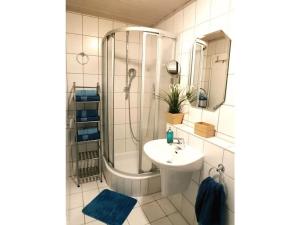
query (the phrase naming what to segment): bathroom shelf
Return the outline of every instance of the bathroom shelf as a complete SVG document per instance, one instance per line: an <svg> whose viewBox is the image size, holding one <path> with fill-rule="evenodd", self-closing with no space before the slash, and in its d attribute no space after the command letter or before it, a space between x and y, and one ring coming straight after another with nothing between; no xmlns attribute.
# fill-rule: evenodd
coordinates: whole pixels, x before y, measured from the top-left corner
<svg viewBox="0 0 300 225"><path fill-rule="evenodd" d="M94 139L94 140L80 141L76 142L76 144L88 143L93 142L98 142L102 139Z"/></svg>
<svg viewBox="0 0 300 225"><path fill-rule="evenodd" d="M95 121L74 121L79 124L93 123L98 123L101 121L99 120Z"/></svg>
<svg viewBox="0 0 300 225"><path fill-rule="evenodd" d="M79 170L79 178L84 178L92 176L97 176L99 173L99 167L97 166L93 166L95 167L91 167L81 168Z"/></svg>
<svg viewBox="0 0 300 225"><path fill-rule="evenodd" d="M83 160L92 159L98 159L99 157L99 152L97 151L89 151L85 152L79 152L78 157L79 157L78 159L79 161Z"/></svg>
<svg viewBox="0 0 300 225"><path fill-rule="evenodd" d="M74 105L75 105L73 122L74 120L75 139L71 146L76 148L76 162L75 175L77 182L78 187L83 183L99 179L102 183L102 143L101 139L102 131L102 121L99 115L100 111L100 87L98 82L96 87L92 87L76 86L76 83L74 81L72 90ZM86 121L78 121L82 118L87 118L81 114L77 114L77 104L82 104L79 111L82 110L90 110L86 108L85 104L95 104L96 108L93 117L98 118L98 120ZM83 101L76 101L83 98L77 96L93 96L89 99L99 99L99 100ZM96 143L95 149L87 150L88 143ZM89 140L87 139L92 137L96 139ZM79 145L81 150L79 152ZM70 152L73 154L74 150ZM77 117L78 115L83 117Z"/></svg>
<svg viewBox="0 0 300 225"><path fill-rule="evenodd" d="M76 101L76 103L99 103L101 101L99 100L97 101Z"/></svg>

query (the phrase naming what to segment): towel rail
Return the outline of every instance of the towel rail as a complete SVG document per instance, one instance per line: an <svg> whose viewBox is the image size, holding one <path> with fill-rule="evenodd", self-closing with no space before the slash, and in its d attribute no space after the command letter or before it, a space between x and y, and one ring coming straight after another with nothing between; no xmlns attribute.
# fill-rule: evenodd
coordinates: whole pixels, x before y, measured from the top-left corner
<svg viewBox="0 0 300 225"><path fill-rule="evenodd" d="M219 183L221 183L223 185L226 198L227 198L227 193L228 193L226 184L225 183L224 175L225 169L224 165L222 164L218 164L218 167L217 168L213 167L210 168L208 174L208 175L213 178L215 177L211 175L212 171L214 170L218 173L219 179Z"/></svg>
<svg viewBox="0 0 300 225"><path fill-rule="evenodd" d="M223 164L218 164L218 167L217 168L213 167L210 168L208 174L210 177L213 177L211 174L214 169L218 174L219 176L219 182L223 184L224 185L225 185L224 178L224 174L223 174L225 170L225 168Z"/></svg>

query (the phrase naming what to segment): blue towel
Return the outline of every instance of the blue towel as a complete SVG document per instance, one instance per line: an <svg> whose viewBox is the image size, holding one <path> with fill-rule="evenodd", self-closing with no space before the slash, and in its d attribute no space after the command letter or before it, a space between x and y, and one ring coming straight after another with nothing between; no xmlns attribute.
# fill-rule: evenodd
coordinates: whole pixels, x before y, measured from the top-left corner
<svg viewBox="0 0 300 225"><path fill-rule="evenodd" d="M99 121L99 116L94 116L92 117L77 117L77 121L79 122L94 121Z"/></svg>
<svg viewBox="0 0 300 225"><path fill-rule="evenodd" d="M99 120L98 111L96 110L77 110L76 115L76 117L77 121L81 122L90 121L97 121Z"/></svg>
<svg viewBox="0 0 300 225"><path fill-rule="evenodd" d="M97 95L97 91L94 89L95 90L91 89L89 90L76 90L76 96L93 96Z"/></svg>
<svg viewBox="0 0 300 225"><path fill-rule="evenodd" d="M82 129L79 135L79 131L78 129L77 140L78 142L83 141L87 141L96 140L100 139L100 133L97 129L98 128L94 128L95 129L97 130L95 132L93 131L94 132L86 131L82 131ZM93 129L93 128L89 128L89 129ZM86 128L85 130L87 130Z"/></svg>
<svg viewBox="0 0 300 225"><path fill-rule="evenodd" d="M93 117L98 116L98 114L97 110L77 110L76 114L78 118L79 117Z"/></svg>
<svg viewBox="0 0 300 225"><path fill-rule="evenodd" d="M98 101L100 100L100 96L97 94L97 90L96 90L90 89L92 90L76 90L76 94L75 92L76 97L76 101Z"/></svg>
<svg viewBox="0 0 300 225"><path fill-rule="evenodd" d="M76 100L77 102L88 101L100 101L100 97L99 95L91 96L77 96L76 94Z"/></svg>
<svg viewBox="0 0 300 225"><path fill-rule="evenodd" d="M98 129L96 128L86 128L82 129L78 129L78 135L84 135L93 134L98 132Z"/></svg>
<svg viewBox="0 0 300 225"><path fill-rule="evenodd" d="M211 177L208 177L204 180L203 180L198 190L195 206L195 210L197 221L199 225L225 225L225 194L223 185L217 182Z"/></svg>

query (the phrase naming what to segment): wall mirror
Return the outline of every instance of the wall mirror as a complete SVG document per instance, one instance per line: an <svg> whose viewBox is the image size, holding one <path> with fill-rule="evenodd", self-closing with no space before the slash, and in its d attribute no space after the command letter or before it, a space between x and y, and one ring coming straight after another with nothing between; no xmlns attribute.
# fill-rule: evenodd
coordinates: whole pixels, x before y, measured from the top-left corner
<svg viewBox="0 0 300 225"><path fill-rule="evenodd" d="M231 39L221 30L214 32L195 39L192 50L191 71L189 78L189 86L197 90L197 101L193 102L191 106L204 108L210 111L214 111L218 108L224 103L226 95L226 91L228 72Z"/></svg>

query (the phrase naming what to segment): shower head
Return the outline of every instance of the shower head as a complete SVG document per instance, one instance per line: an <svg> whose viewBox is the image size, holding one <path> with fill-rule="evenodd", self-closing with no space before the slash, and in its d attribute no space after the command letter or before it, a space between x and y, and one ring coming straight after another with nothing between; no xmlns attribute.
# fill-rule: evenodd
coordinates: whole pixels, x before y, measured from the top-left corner
<svg viewBox="0 0 300 225"><path fill-rule="evenodd" d="M132 79L136 76L136 70L134 68L130 68L128 72L128 76Z"/></svg>

